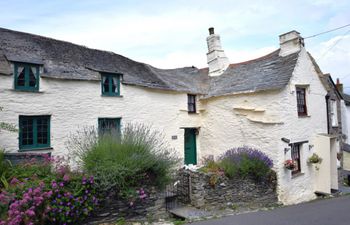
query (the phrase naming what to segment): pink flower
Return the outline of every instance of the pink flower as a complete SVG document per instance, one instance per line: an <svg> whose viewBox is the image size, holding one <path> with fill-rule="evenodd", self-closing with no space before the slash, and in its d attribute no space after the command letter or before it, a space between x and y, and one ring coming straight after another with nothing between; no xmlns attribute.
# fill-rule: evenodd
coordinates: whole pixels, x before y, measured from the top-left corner
<svg viewBox="0 0 350 225"><path fill-rule="evenodd" d="M33 210L29 209L25 211L25 214L31 217L34 216L35 216L35 212Z"/></svg>
<svg viewBox="0 0 350 225"><path fill-rule="evenodd" d="M20 181L16 178L15 177L11 179L13 180L10 181L10 185L15 185L20 183Z"/></svg>
<svg viewBox="0 0 350 225"><path fill-rule="evenodd" d="M70 176L67 174L66 173L63 177L63 179L66 183L67 182L70 180Z"/></svg>

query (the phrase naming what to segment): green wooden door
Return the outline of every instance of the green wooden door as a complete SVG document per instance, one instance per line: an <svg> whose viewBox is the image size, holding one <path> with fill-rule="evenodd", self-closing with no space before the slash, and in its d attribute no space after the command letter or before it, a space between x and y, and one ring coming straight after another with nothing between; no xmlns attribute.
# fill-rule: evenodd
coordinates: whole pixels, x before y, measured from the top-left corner
<svg viewBox="0 0 350 225"><path fill-rule="evenodd" d="M186 128L185 131L185 150L184 148L185 154L185 163L186 165L191 164L195 165L197 164L196 145L196 129L190 128Z"/></svg>

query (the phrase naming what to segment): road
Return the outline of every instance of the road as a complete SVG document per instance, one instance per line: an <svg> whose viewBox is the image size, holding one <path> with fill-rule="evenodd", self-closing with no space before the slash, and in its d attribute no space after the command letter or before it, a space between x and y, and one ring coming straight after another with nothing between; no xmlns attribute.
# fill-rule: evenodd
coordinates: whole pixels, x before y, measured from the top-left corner
<svg viewBox="0 0 350 225"><path fill-rule="evenodd" d="M225 217L224 218L216 219L193 223L190 225L263 225L350 225L350 196L344 196L342 197L315 201L276 209L269 211L263 211L244 214Z"/></svg>

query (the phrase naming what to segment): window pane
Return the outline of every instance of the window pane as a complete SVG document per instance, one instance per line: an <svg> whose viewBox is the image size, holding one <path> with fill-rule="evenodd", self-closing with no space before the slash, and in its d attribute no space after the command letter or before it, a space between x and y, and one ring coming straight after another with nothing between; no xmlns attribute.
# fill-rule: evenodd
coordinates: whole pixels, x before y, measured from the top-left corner
<svg viewBox="0 0 350 225"><path fill-rule="evenodd" d="M118 93L118 78L114 77L112 77L112 93Z"/></svg>
<svg viewBox="0 0 350 225"><path fill-rule="evenodd" d="M296 167L292 170L292 174L295 174L301 171L300 158L300 144L294 144L293 143L291 152L292 160L296 163Z"/></svg>
<svg viewBox="0 0 350 225"><path fill-rule="evenodd" d="M30 67L29 70L29 86L31 87L35 87L37 82L37 79L35 75L36 73L36 67Z"/></svg>
<svg viewBox="0 0 350 225"><path fill-rule="evenodd" d="M100 118L99 121L99 132L103 134L104 133L115 134L119 135L120 133L120 119L118 118Z"/></svg>
<svg viewBox="0 0 350 225"><path fill-rule="evenodd" d="M37 139L38 137L37 143L40 144L48 144L48 138L47 140L48 132L48 119L46 118L38 118L37 121Z"/></svg>
<svg viewBox="0 0 350 225"><path fill-rule="evenodd" d="M33 119L27 118L22 120L21 121L21 145L33 145Z"/></svg>
<svg viewBox="0 0 350 225"><path fill-rule="evenodd" d="M103 79L103 93L108 93L109 91L109 81L108 77L104 76Z"/></svg>
<svg viewBox="0 0 350 225"><path fill-rule="evenodd" d="M19 66L17 71L18 71L17 81L16 85L19 86L25 86L25 68L20 66Z"/></svg>
<svg viewBox="0 0 350 225"><path fill-rule="evenodd" d="M297 98L297 106L298 114L301 115L306 115L307 113L306 109L305 92L305 88L296 88Z"/></svg>

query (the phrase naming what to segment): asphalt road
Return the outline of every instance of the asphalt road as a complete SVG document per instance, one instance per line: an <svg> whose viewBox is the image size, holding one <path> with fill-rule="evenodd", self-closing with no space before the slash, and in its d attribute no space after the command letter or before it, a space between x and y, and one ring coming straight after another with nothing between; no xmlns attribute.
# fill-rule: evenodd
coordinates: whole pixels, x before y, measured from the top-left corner
<svg viewBox="0 0 350 225"><path fill-rule="evenodd" d="M315 201L276 209L269 211L263 211L244 214L225 217L224 218L216 219L193 223L191 225L242 225L350 225L350 196L344 196L342 197Z"/></svg>

